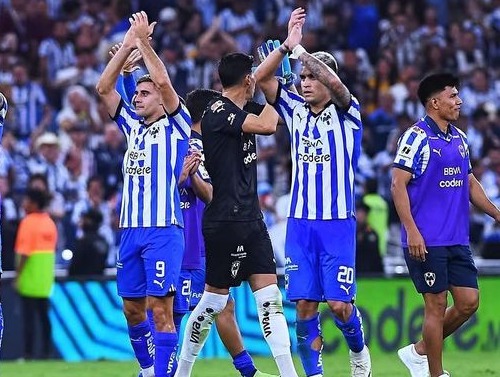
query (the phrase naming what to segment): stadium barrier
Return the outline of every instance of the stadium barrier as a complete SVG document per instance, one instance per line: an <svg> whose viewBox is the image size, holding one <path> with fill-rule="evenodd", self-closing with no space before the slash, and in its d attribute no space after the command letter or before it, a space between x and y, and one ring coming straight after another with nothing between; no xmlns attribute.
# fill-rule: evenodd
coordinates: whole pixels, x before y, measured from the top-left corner
<svg viewBox="0 0 500 377"><path fill-rule="evenodd" d="M115 360L128 360L134 358L128 338L126 323L123 316L121 300L116 293L116 284L113 278L103 278L95 280L73 280L59 277L51 299L50 316L53 328L54 356L69 361L96 360L106 359ZM359 280L357 306L363 314L365 335L372 352L394 352L400 347L419 338L423 315L422 298L417 294L408 278L367 278ZM500 282L500 277L484 276L480 278L481 304L475 316L445 343L447 349L492 351L500 349L500 303L496 296ZM236 304L236 313L247 350L254 355L270 355L269 349L262 337L253 295L248 285L244 284L232 291ZM3 302L5 321L5 328L2 359L16 359L22 357L22 325L19 299L8 281L3 281ZM327 308L323 305L321 313L325 353L348 352L340 333L337 329ZM212 331L201 354L205 358L229 357L216 332ZM293 304L285 302L285 314L289 324L293 351L297 351L294 329L295 314Z"/></svg>

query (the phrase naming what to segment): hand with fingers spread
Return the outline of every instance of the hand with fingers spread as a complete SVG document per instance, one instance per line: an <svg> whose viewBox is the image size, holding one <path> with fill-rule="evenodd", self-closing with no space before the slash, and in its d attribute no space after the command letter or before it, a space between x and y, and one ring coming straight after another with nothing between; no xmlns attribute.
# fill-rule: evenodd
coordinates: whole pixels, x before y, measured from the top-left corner
<svg viewBox="0 0 500 377"><path fill-rule="evenodd" d="M140 67L137 63L142 59L142 57L140 53L137 49L134 49L130 54L127 59L122 69L122 73L125 74L129 74L139 69L140 69ZM112 49L109 52L109 56L112 58L117 52L122 45L121 41L110 48Z"/></svg>
<svg viewBox="0 0 500 377"><path fill-rule="evenodd" d="M295 25L299 24L302 26L305 22L306 13L304 9L302 8L297 8L291 13L290 18L288 24L288 33L289 35Z"/></svg>
<svg viewBox="0 0 500 377"><path fill-rule="evenodd" d="M302 28L305 22L305 18L306 14L304 8L296 8L292 13L288 25L288 35L286 40L285 40L284 44L288 49L292 50L298 45L299 45L302 39Z"/></svg>
<svg viewBox="0 0 500 377"><path fill-rule="evenodd" d="M143 11L133 14L129 20L135 33L136 38L149 40L150 35L153 33L156 22L149 23L147 14Z"/></svg>

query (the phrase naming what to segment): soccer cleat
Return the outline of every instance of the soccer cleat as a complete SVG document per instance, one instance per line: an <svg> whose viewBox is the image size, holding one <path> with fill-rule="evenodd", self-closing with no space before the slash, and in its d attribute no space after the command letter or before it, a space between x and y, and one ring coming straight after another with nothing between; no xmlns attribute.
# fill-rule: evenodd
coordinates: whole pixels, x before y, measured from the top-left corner
<svg viewBox="0 0 500 377"><path fill-rule="evenodd" d="M274 375L261 372L262 371L257 370L255 374L254 373L254 377L280 377L275 375Z"/></svg>
<svg viewBox="0 0 500 377"><path fill-rule="evenodd" d="M352 377L372 377L371 364L371 359L370 354L368 349L365 345L362 351L358 353L356 353L349 351L350 358L351 374Z"/></svg>
<svg viewBox="0 0 500 377"><path fill-rule="evenodd" d="M416 352L414 344L411 344L398 350L398 355L400 359L410 372L411 377L429 377L429 370L427 356L423 355L420 355Z"/></svg>

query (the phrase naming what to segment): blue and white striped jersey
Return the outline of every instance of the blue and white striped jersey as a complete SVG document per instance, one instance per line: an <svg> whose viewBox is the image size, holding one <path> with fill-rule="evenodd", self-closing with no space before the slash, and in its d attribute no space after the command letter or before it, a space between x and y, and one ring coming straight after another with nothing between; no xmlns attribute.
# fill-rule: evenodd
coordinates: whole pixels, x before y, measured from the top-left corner
<svg viewBox="0 0 500 377"><path fill-rule="evenodd" d="M15 133L18 138L24 139L28 139L33 131L37 128L43 116L44 108L48 102L42 87L37 83L31 81L23 85L13 85L12 88L11 96L14 114L14 118L13 122L15 127Z"/></svg>
<svg viewBox="0 0 500 377"><path fill-rule="evenodd" d="M332 103L327 104L324 110L315 115L302 97L280 86L277 100L274 105L280 115L284 119L291 136L292 176L291 198L288 216L294 218L317 220L344 219L355 215L355 203L354 178L361 150L362 127L359 103L356 98L352 97L348 110L340 110Z"/></svg>
<svg viewBox="0 0 500 377"><path fill-rule="evenodd" d="M183 160L187 152L190 132L191 117L183 104L172 114L162 117L150 125L146 125L129 105L122 98L114 119L125 135L127 140L127 149L123 162L123 172L124 180L120 220L120 227L124 228L135 227L163 227L173 225L184 225L180 205L180 196L178 188L178 179L182 170Z"/></svg>

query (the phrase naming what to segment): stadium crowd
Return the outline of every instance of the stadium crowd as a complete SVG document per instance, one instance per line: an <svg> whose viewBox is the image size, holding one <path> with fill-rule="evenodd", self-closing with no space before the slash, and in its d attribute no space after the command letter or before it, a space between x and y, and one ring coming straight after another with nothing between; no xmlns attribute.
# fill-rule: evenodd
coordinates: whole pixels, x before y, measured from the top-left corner
<svg viewBox="0 0 500 377"><path fill-rule="evenodd" d="M57 262L62 268L68 265L67 249L74 251L83 235L82 220L98 222L99 233L109 245L109 253L102 266L113 266L119 237L118 223L122 177L122 158L125 148L124 137L107 114L95 91L95 86L108 59L111 47L122 40L129 25L128 17L136 10L146 10L150 20L158 20L151 42L165 65L177 92L182 96L197 88L221 89L215 65L225 53L239 51L257 56L256 48L268 38L284 40L289 13L295 8L304 7L308 15L302 44L308 51L330 51L340 63L339 76L360 102L364 126L363 149L356 181L359 199L358 234L359 253L365 261L374 254L395 255L399 252L399 224L390 195L391 167L399 135L425 113L415 91L424 74L437 70L449 70L459 75L461 81L460 96L464 102L458 124L468 135L474 172L490 197L500 201L500 0L262 0L0 0L0 92L5 93L10 105L0 152L0 193L2 197L2 257L4 270L14 269L14 241L18 223L23 216L20 201L29 186L43 185L52 195L49 211L59 230ZM284 225L291 164L285 127L280 127L274 136L257 136L258 164L258 190L265 219L272 237L278 264L283 265ZM471 207L471 241L478 256L499 258L500 231L485 216L476 214ZM376 260L362 268L368 271L382 269ZM97 210L101 215L88 216L89 210ZM296 62L292 67L297 74L301 68ZM142 68L125 74L140 75ZM255 98L263 103L262 93Z"/></svg>

